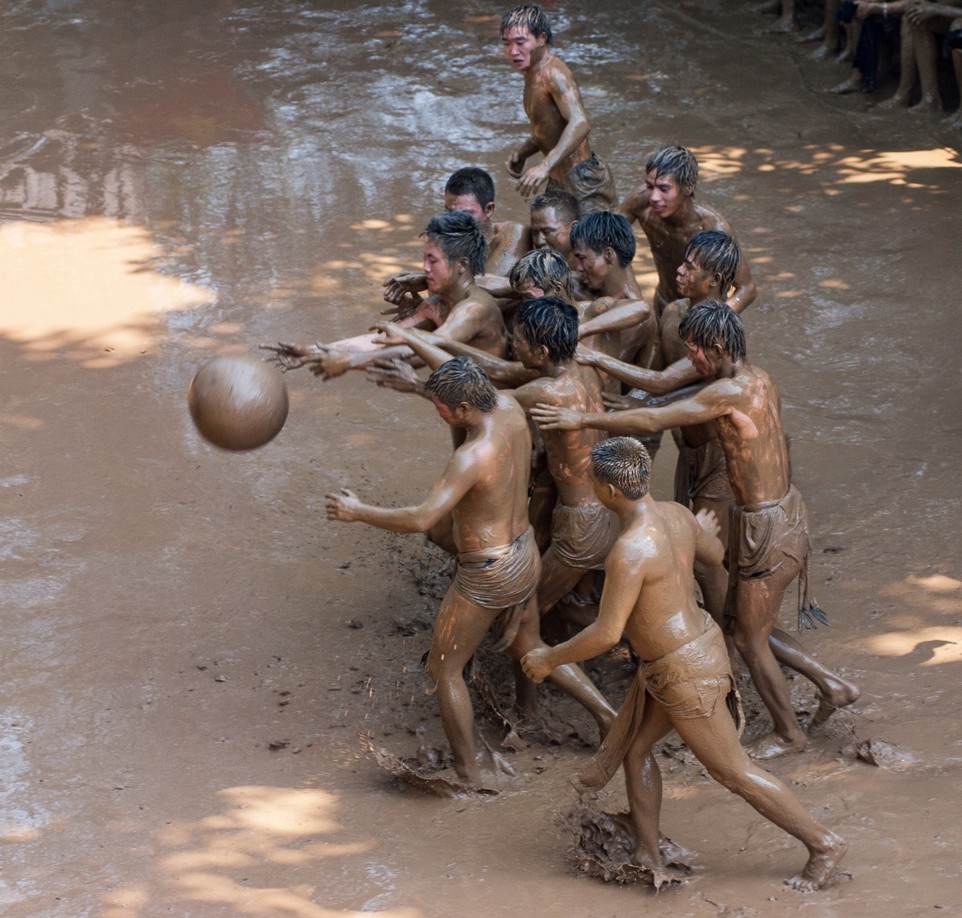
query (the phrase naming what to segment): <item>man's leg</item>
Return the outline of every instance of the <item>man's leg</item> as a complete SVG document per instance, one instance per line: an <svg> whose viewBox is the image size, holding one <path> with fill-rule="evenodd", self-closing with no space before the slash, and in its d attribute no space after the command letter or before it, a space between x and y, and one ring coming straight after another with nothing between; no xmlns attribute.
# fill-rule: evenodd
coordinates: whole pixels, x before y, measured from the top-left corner
<svg viewBox="0 0 962 918"><path fill-rule="evenodd" d="M635 857L637 864L658 871L665 865L660 848L660 813L662 801L662 781L659 768L651 750L656 743L671 731L672 725L662 706L647 696L641 725L628 750L623 764L631 821L636 848Z"/></svg>
<svg viewBox="0 0 962 918"><path fill-rule="evenodd" d="M917 70L914 45L914 30L907 17L903 15L900 24L900 74L898 86L894 95L877 106L878 109L885 110L908 106L915 86Z"/></svg>
<svg viewBox="0 0 962 918"><path fill-rule="evenodd" d="M442 601L437 617L428 658L428 671L436 686L442 723L453 753L455 769L463 779L474 784L480 784L485 771L495 773L502 764L499 757L489 758L484 769L478 754L473 709L469 693L463 677L463 669L477 650L498 612L475 604L460 594L453 583Z"/></svg>
<svg viewBox="0 0 962 918"><path fill-rule="evenodd" d="M854 684L843 679L822 664L802 647L796 639L780 628L773 628L768 642L777 661L802 675L815 684L819 692L819 706L812 718L810 728L816 727L825 722L835 711L856 701L860 694L859 689Z"/></svg>
<svg viewBox="0 0 962 918"><path fill-rule="evenodd" d="M769 644L769 639L778 616L780 605L786 589L799 572L800 566L796 568L786 568L766 577L746 579L738 578L735 584L735 618L734 641L751 674L754 684L773 719L774 732L756 741L751 748L751 754L759 759L802 750L808 744L806 735L797 722L791 702L787 684ZM737 578L737 571L731 575Z"/></svg>
<svg viewBox="0 0 962 918"><path fill-rule="evenodd" d="M945 17L932 17L913 27L913 41L921 88L921 100L910 108L910 112L935 113L943 112L939 89L938 64L938 48L935 35L944 31L946 27Z"/></svg>
<svg viewBox="0 0 962 918"><path fill-rule="evenodd" d="M774 776L753 763L740 745L734 723L725 705L718 703L713 714L706 718L674 719L673 725L694 755L704 764L712 778L747 801L761 815L803 843L809 852L809 858L802 872L785 882L802 892L818 889L831 879L847 847L843 839L816 821L785 785Z"/></svg>
<svg viewBox="0 0 962 918"><path fill-rule="evenodd" d="M579 666L575 664L567 664L555 668L547 679L584 707L596 721L603 739L617 712ZM531 599L526 609L516 639L508 650L515 660L519 660L532 649L546 646L540 637L540 616L536 599ZM518 693L518 702L522 712L531 717L535 712L536 694L530 693L519 682ZM537 687L525 678L525 683L536 691Z"/></svg>

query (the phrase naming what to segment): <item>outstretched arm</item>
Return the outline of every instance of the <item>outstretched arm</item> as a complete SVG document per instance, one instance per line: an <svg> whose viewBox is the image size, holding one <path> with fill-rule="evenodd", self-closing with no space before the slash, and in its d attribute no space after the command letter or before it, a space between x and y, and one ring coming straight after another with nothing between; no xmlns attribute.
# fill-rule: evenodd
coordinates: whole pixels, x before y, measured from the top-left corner
<svg viewBox="0 0 962 918"><path fill-rule="evenodd" d="M526 675L534 682L541 682L558 666L587 660L607 651L621 639L626 625L638 599L644 580L644 562L628 556L630 552L617 543L610 554L605 567L605 582L597 619L569 640L561 644L536 648L522 658L521 665Z"/></svg>
<svg viewBox="0 0 962 918"><path fill-rule="evenodd" d="M501 387L522 385L539 377L538 371L525 368L520 362L507 361L459 341L446 338L437 333L420 331L412 333L405 330L398 330L395 326L380 322L378 326L390 336L397 330L399 337L411 344L432 368L440 364L433 363L437 355L428 360L420 345L416 346L415 341L433 345L445 352L445 360L453 356L468 356L485 371L494 385Z"/></svg>
<svg viewBox="0 0 962 918"><path fill-rule="evenodd" d="M664 395L703 379L687 358L683 358L663 370L653 370L633 365L589 348L579 347L576 358L579 363L595 367L625 383L653 395Z"/></svg>
<svg viewBox="0 0 962 918"><path fill-rule="evenodd" d="M704 423L731 414L734 407L727 391L727 381L720 381L707 386L695 395L661 407L636 409L611 413L581 413L569 409L542 403L531 409L531 415L541 428L563 430L597 429L606 430L615 435L634 435L654 433L668 429Z"/></svg>
<svg viewBox="0 0 962 918"><path fill-rule="evenodd" d="M651 307L641 299L622 302L582 322L579 326L578 333L579 339L602 333L619 331L635 327L648 320L651 316Z"/></svg>
<svg viewBox="0 0 962 918"><path fill-rule="evenodd" d="M332 521L350 522L359 521L394 532L426 532L454 509L476 482L479 474L478 464L461 449L452 454L441 476L424 501L419 506L399 508L384 508L364 503L354 493L347 489L326 495L326 517Z"/></svg>

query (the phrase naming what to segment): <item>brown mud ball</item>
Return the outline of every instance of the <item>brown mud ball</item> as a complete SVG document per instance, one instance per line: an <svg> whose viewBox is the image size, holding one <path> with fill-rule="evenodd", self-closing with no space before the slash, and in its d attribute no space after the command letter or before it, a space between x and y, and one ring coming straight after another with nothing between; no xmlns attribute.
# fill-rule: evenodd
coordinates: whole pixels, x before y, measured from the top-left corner
<svg viewBox="0 0 962 918"><path fill-rule="evenodd" d="M287 390L280 372L257 357L238 355L226 355L212 358L199 368L188 388L188 407L197 429L206 440L223 449L233 451L251 450L264 445L277 435L285 423L289 406Z"/></svg>

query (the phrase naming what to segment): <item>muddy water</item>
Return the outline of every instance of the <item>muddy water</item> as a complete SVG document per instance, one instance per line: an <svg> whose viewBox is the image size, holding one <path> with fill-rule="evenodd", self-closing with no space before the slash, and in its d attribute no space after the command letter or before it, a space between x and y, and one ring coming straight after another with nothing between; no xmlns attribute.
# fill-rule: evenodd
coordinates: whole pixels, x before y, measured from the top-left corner
<svg viewBox="0 0 962 918"><path fill-rule="evenodd" d="M431 412L355 378L318 384L309 375L288 377L292 409L284 432L264 450L239 456L214 452L190 428L184 394L193 369L211 352L250 351L259 341L329 339L364 330L388 272L418 263L417 232L439 206L444 176L463 164L482 164L496 176L501 217L524 219L501 164L523 132L519 81L498 54L498 4L208 3L24 1L0 11L0 266L5 288L0 313L0 571L4 652L0 668L0 901L4 915L337 915L633 914L649 894L571 876L554 814L570 800L565 780L587 753L581 745L533 747L515 757L522 777L506 796L488 802L426 800L394 789L358 746L359 731L405 756L441 736L419 669L442 562L416 539L324 522L323 492L346 484L385 504L414 501L432 480L448 441ZM700 854L694 882L657 899L665 915L764 914L873 915L962 908L957 851L962 734L955 703L962 659L958 363L959 137L935 121L873 114L865 98L825 96L845 67L812 61L741 3L683 3L552 4L560 51L578 73L599 152L610 161L623 192L640 179L645 156L658 142L686 142L702 162L701 198L725 212L751 258L761 294L748 315L750 354L781 383L798 484L809 500L816 546L815 593L836 624L804 640L863 686L863 699L814 738L809 751L774 766L821 819L850 838L847 872L833 889L804 898L780 886L804 859L799 848L711 783L678 750L666 748L665 831ZM597 674L617 699L625 674L611 666ZM852 747L872 741L880 766L855 758ZM649 294L653 275L643 250L635 264ZM664 496L672 460L667 451L656 470ZM577 711L554 707L587 735ZM617 781L605 804L624 803ZM813 699L797 685L800 710Z"/></svg>

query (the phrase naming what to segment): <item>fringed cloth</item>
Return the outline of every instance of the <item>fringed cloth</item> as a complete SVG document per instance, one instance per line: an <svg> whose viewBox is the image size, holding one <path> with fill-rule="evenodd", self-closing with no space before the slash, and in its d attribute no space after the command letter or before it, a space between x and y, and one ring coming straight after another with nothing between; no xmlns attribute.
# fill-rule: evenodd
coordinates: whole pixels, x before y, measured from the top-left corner
<svg viewBox="0 0 962 918"><path fill-rule="evenodd" d="M541 561L535 540L533 527L529 527L523 534L507 545L485 548L470 552L461 552L458 557L454 581L456 589L465 597L477 605L491 609L504 609L526 602L533 594L537 588L541 572Z"/></svg>

